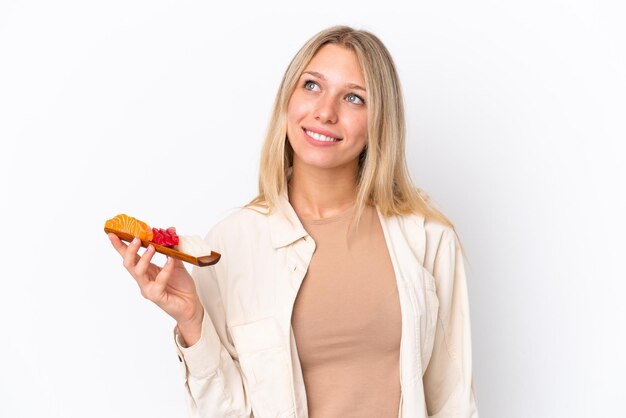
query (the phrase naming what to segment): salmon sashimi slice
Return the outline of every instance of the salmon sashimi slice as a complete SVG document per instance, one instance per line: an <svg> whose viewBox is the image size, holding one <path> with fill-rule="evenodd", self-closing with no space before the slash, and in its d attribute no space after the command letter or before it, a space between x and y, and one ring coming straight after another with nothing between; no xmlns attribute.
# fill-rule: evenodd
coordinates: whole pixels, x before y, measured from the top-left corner
<svg viewBox="0 0 626 418"><path fill-rule="evenodd" d="M152 241L153 235L152 229L146 223L125 214L119 214L113 218L106 221L105 227L119 231L128 233L142 240L148 241Z"/></svg>

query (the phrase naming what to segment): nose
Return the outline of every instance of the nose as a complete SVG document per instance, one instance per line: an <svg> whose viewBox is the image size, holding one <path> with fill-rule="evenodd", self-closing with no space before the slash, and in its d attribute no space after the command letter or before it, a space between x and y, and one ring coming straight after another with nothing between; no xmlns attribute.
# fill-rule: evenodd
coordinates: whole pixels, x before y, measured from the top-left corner
<svg viewBox="0 0 626 418"><path fill-rule="evenodd" d="M316 107L314 116L316 120L322 123L333 123L337 122L337 113L336 102L331 95L325 95L320 97Z"/></svg>

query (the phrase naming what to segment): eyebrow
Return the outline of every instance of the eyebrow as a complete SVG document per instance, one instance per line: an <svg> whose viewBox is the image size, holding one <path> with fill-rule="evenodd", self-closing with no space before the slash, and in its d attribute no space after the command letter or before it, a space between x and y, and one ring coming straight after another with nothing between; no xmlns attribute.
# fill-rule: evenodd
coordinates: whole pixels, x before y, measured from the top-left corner
<svg viewBox="0 0 626 418"><path fill-rule="evenodd" d="M309 74L314 76L322 80L326 81L326 79L324 75L318 72L314 71L306 71L302 73L305 74ZM367 92L365 88L357 84L353 83L346 83L346 87L357 90L361 90L365 92Z"/></svg>

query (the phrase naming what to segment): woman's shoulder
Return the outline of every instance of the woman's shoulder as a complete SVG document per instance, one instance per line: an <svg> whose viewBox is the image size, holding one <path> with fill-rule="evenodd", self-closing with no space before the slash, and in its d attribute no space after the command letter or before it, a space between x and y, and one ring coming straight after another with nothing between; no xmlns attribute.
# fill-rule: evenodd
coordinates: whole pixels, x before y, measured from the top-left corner
<svg viewBox="0 0 626 418"><path fill-rule="evenodd" d="M408 234L424 231L430 236L440 236L451 233L454 234L455 228L450 224L434 217L425 215L420 213L414 212L414 213L398 215L393 216Z"/></svg>
<svg viewBox="0 0 626 418"><path fill-rule="evenodd" d="M421 214L423 213L414 212L413 213L395 216L398 221L409 233L417 231L425 231L428 236L432 238L452 235L456 235L455 227L449 222L447 222L442 219L432 216Z"/></svg>
<svg viewBox="0 0 626 418"><path fill-rule="evenodd" d="M241 239L242 236L249 236L257 233L261 230L267 228L267 211L258 208L254 208L247 206L234 208L221 218L209 231L206 236L206 240L210 242Z"/></svg>
<svg viewBox="0 0 626 418"><path fill-rule="evenodd" d="M420 259L427 268L431 268L441 249L450 246L456 247L458 240L457 234L453 225L431 216L426 216L419 213L412 213L410 214L394 216L403 231L402 233L414 252L418 253Z"/></svg>

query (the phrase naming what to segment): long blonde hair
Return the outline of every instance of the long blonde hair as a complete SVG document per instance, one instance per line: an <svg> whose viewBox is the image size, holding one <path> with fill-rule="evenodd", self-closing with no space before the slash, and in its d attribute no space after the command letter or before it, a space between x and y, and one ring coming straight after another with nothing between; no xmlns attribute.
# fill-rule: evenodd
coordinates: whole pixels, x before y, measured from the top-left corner
<svg viewBox="0 0 626 418"><path fill-rule="evenodd" d="M367 118L368 142L359 159L357 196L354 215L357 223L367 203L377 206L383 216L403 215L415 213L438 220L446 225L453 227L452 222L431 204L428 195L413 185L406 166L405 155L405 120L403 100L398 75L390 54L379 38L369 32L345 26L335 26L322 31L311 38L297 53L286 70L274 102L274 106L262 150L259 177L259 194L246 207L270 211L276 208L281 193L287 190L288 178L293 161L293 151L287 139L287 107L292 94L303 71L320 48L327 44L335 44L347 48L355 53L365 78L365 87L368 93Z"/></svg>

